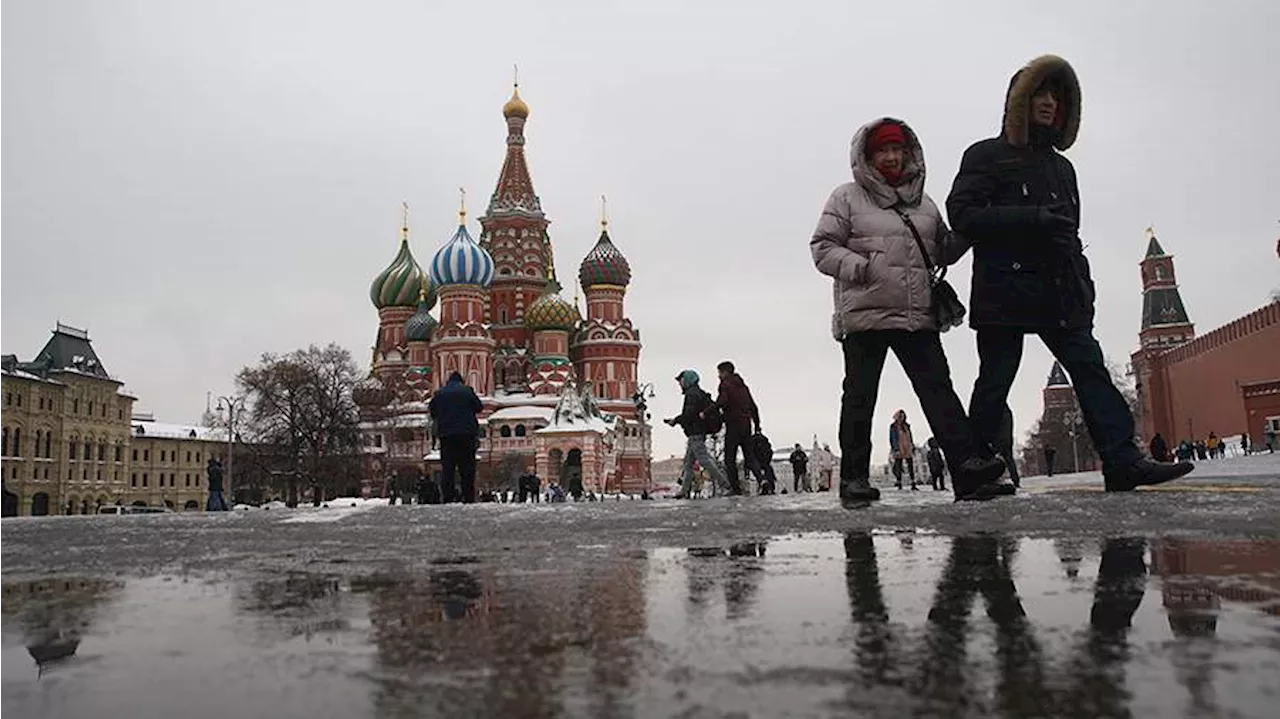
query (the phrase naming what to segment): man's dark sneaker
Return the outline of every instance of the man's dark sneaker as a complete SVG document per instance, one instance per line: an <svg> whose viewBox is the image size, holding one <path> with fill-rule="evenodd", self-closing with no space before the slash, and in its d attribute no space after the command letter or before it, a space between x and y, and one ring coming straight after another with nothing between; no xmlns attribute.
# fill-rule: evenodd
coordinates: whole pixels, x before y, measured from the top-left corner
<svg viewBox="0 0 1280 719"><path fill-rule="evenodd" d="M880 499L880 491L876 488L871 486L867 478L860 478L851 480L842 480L840 486L840 498L842 506L847 509L865 506L869 503Z"/></svg>
<svg viewBox="0 0 1280 719"><path fill-rule="evenodd" d="M1003 496L1009 496L1016 493L1016 486L999 480L1006 471L1006 463L998 457L981 458L971 457L963 462L953 480L952 487L956 501L984 501Z"/></svg>
<svg viewBox="0 0 1280 719"><path fill-rule="evenodd" d="M1156 485L1180 478L1192 472L1195 466L1190 462L1162 463L1143 458L1124 468L1104 470L1105 491L1110 492L1132 491L1138 487Z"/></svg>

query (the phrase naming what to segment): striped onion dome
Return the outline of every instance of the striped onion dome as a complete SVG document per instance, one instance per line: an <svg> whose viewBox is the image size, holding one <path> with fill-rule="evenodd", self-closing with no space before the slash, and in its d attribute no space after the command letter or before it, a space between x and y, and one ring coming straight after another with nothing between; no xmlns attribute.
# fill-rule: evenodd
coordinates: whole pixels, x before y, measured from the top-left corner
<svg viewBox="0 0 1280 719"><path fill-rule="evenodd" d="M599 285L612 285L624 287L628 285L631 279L631 271L627 260L612 242L606 230L602 230L601 234L596 244L581 263L579 273L580 282L583 288Z"/></svg>
<svg viewBox="0 0 1280 719"><path fill-rule="evenodd" d="M430 313L430 306L427 301L426 282L420 291L417 310L406 322L404 328L405 337L407 341L429 341L434 331L438 326L438 322Z"/></svg>
<svg viewBox="0 0 1280 719"><path fill-rule="evenodd" d="M581 319L578 309L574 305L564 300L559 294L561 287L554 278L550 278L542 295L531 304L524 314L524 325L533 331L546 330L555 330L574 331Z"/></svg>
<svg viewBox="0 0 1280 719"><path fill-rule="evenodd" d="M402 241L399 251L392 263L373 280L370 289L370 298L376 308L381 309L388 307L414 307L418 300L420 287L426 286L427 290L426 299L429 307L434 306L436 299L436 288L416 261L412 254L406 237Z"/></svg>
<svg viewBox="0 0 1280 719"><path fill-rule="evenodd" d="M429 267L430 280L435 286L454 285L473 285L483 287L489 286L494 276L494 264L491 256L472 239L466 229L465 224L460 224L450 241L436 253Z"/></svg>

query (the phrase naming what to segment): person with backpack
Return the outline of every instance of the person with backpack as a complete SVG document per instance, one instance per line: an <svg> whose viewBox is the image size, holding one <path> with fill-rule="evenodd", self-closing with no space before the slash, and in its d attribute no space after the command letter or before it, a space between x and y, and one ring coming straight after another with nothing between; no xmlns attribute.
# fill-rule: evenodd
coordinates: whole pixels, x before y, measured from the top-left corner
<svg viewBox="0 0 1280 719"><path fill-rule="evenodd" d="M737 458L741 447L746 472L755 476L758 482L764 483L764 476L755 456L746 445L752 436L760 433L760 415L751 393L744 380L737 372L734 364L726 359L717 366L720 382L715 406L720 412L723 418L725 434L723 455L729 486L734 494L742 494L738 473Z"/></svg>
<svg viewBox="0 0 1280 719"><path fill-rule="evenodd" d="M700 378L695 370L684 370L675 377L684 396L682 411L677 416L664 420L669 426L681 426L688 440L681 475L681 489L676 499L691 498L695 463L701 465L718 487L730 484L727 476L710 452L706 443L707 436L719 433L723 423L721 415L710 395L699 386ZM729 485L732 494L742 494L739 487Z"/></svg>

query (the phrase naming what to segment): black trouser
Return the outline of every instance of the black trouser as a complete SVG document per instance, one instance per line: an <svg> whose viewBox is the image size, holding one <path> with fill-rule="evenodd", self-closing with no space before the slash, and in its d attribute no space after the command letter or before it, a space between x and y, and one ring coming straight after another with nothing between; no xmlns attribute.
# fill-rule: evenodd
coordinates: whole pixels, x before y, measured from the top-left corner
<svg viewBox="0 0 1280 719"><path fill-rule="evenodd" d="M465 503L475 502L476 450L476 437L472 435L454 435L440 438L440 443L442 470L442 486L443 502L448 503L460 500ZM461 486L460 498L454 481L457 473Z"/></svg>
<svg viewBox="0 0 1280 719"><path fill-rule="evenodd" d="M1087 429L1103 461L1104 469L1126 467L1142 457L1134 442L1134 421L1127 402L1113 383L1099 345L1089 329L1041 330L1038 335L1071 378ZM1019 329L984 328L977 331L977 344L980 366L970 403L970 417L981 441L999 447L1001 419L1006 407L1007 398L1021 361L1025 331Z"/></svg>
<svg viewBox="0 0 1280 719"><path fill-rule="evenodd" d="M902 488L903 464L905 462L912 486L916 486L916 480L914 468L914 459L911 457L902 458L901 457L893 459L892 471L896 480L897 487Z"/></svg>
<svg viewBox="0 0 1280 719"><path fill-rule="evenodd" d="M737 459L740 447L743 455L745 472L756 476L758 482L763 482L763 473L752 451L751 439L752 435L750 425L742 426L726 425L724 451L724 460L727 477L731 490L737 493L742 491L742 485L739 480Z"/></svg>
<svg viewBox="0 0 1280 719"><path fill-rule="evenodd" d="M1045 454L1046 472L1047 476L1052 477L1054 473L1054 466L1056 454L1051 452Z"/></svg>
<svg viewBox="0 0 1280 719"><path fill-rule="evenodd" d="M973 431L952 385L948 364L937 331L878 330L848 334L842 342L845 366L839 435L841 450L841 482L868 479L870 474L872 419L884 363L889 349L893 350L911 382L929 424L943 451L954 478L958 476L957 467L976 453Z"/></svg>

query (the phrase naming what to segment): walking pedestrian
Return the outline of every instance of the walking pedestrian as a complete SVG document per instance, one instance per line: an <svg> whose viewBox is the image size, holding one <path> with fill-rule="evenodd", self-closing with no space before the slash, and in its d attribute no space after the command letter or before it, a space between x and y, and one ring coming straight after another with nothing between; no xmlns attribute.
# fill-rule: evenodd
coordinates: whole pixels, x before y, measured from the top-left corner
<svg viewBox="0 0 1280 719"><path fill-rule="evenodd" d="M879 498L879 491L869 484L872 422L884 362L891 348L908 375L952 471L952 487L957 499L986 499L1010 492L997 481L1005 468L978 442L954 389L933 310L932 269L950 262L948 231L935 204L924 191L925 169L923 150L915 133L899 119L879 118L862 127L854 136L851 151L853 181L837 187L828 199L809 246L818 271L832 278L834 294L833 334L843 347L844 375L839 434L841 454L840 495L843 506L856 507Z"/></svg>
<svg viewBox="0 0 1280 719"><path fill-rule="evenodd" d="M206 511L229 511L229 507L223 493L223 471L220 459L212 456L207 463L207 474L208 496L206 507Z"/></svg>
<svg viewBox="0 0 1280 719"><path fill-rule="evenodd" d="M965 153L946 206L954 227L974 248L970 324L976 329L980 368L970 404L970 415L984 442L995 446L1000 419L1021 361L1025 334L1037 334L1070 376L1091 438L1101 454L1106 491L1124 491L1173 480L1193 470L1191 464L1160 464L1144 458L1133 442L1134 422L1126 401L1115 387L1093 332L1095 288L1078 234L1080 203L1074 167L1061 153L1073 145L1080 127L1080 87L1074 69L1062 58L1048 54L1032 61L1013 76L1006 98L1001 135L975 143Z"/></svg>
<svg viewBox="0 0 1280 719"><path fill-rule="evenodd" d="M810 491L810 485L808 477L808 465L809 459L799 443L796 443L789 459L793 472L793 493L799 493L802 489L806 492Z"/></svg>
<svg viewBox="0 0 1280 719"><path fill-rule="evenodd" d="M1046 445L1043 449L1044 458L1047 476L1052 477L1054 473L1054 467L1056 456L1056 449L1052 446Z"/></svg>
<svg viewBox="0 0 1280 719"><path fill-rule="evenodd" d="M905 410L899 409L894 415L894 420L889 427L889 440L893 471L896 481L896 489L902 489L903 466L904 462L911 481L911 490L918 491L914 466L914 458L915 448L910 424L907 422Z"/></svg>
<svg viewBox="0 0 1280 719"><path fill-rule="evenodd" d="M693 497L695 463L708 473L717 487L727 486L728 482L726 474L707 448L707 436L716 434L720 428L719 414L708 410L714 408L715 403L708 393L699 386L700 377L694 370L684 370L675 377L683 394L683 406L680 414L664 421L670 426L680 426L686 435L687 443L681 478L681 489L675 498L682 499Z"/></svg>
<svg viewBox="0 0 1280 719"><path fill-rule="evenodd" d="M1268 420L1264 425L1264 439L1269 453L1274 453L1276 446L1276 437L1277 433L1276 428L1272 421Z"/></svg>
<svg viewBox="0 0 1280 719"><path fill-rule="evenodd" d="M746 445L752 436L761 432L760 414L750 390L743 379L737 372L733 362L725 360L717 366L720 381L716 403L723 417L725 435L724 440L724 460L730 492L735 495L743 494L743 487L739 480L737 456L741 447L746 472L756 477L758 483L763 483L764 476L755 456Z"/></svg>
<svg viewBox="0 0 1280 719"><path fill-rule="evenodd" d="M1166 462L1170 461L1169 445L1161 433L1157 432L1150 441L1149 446L1149 450L1152 458L1158 462Z"/></svg>
<svg viewBox="0 0 1280 719"><path fill-rule="evenodd" d="M946 491L945 478L945 463L936 438L931 437L927 441L927 451L926 458L931 479L931 485L934 490L941 491Z"/></svg>
<svg viewBox="0 0 1280 719"><path fill-rule="evenodd" d="M452 372L443 387L436 391L428 405L428 412L435 422L437 435L439 439L442 470L442 498L445 503L460 501L464 503L475 503L476 456L479 428L477 416L482 410L482 404L473 389L465 384L460 373ZM460 480L460 491L454 479Z"/></svg>

